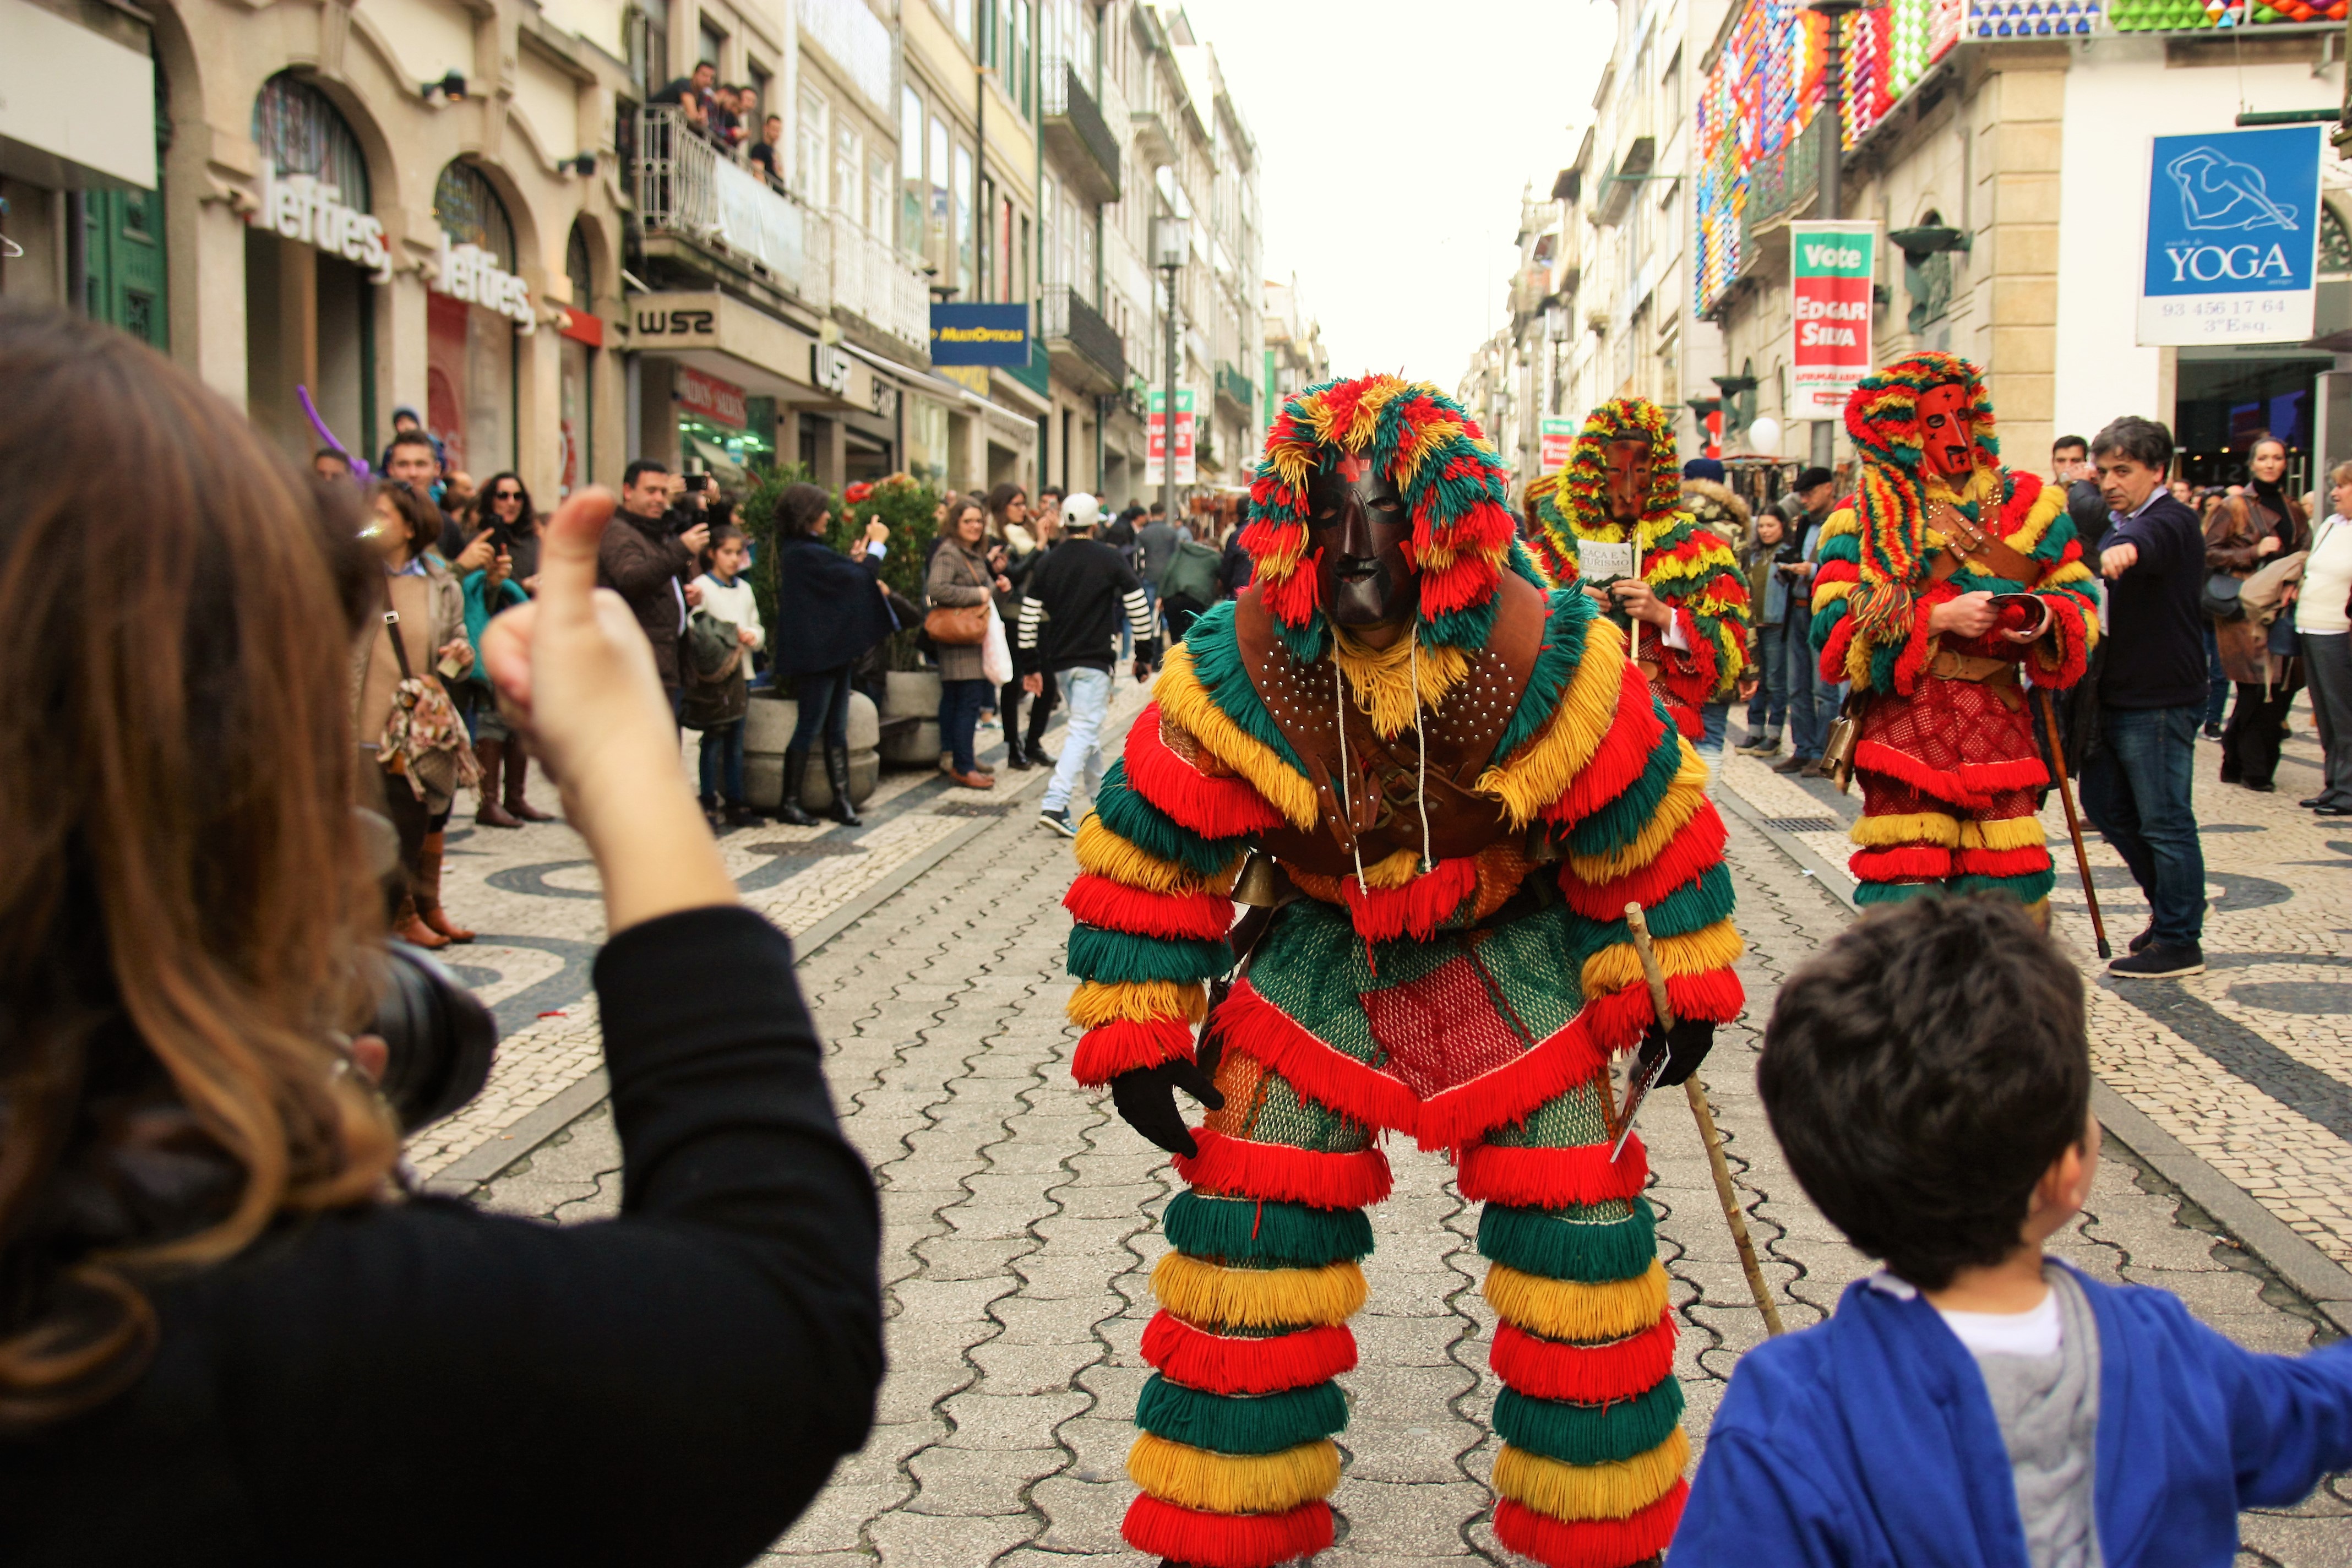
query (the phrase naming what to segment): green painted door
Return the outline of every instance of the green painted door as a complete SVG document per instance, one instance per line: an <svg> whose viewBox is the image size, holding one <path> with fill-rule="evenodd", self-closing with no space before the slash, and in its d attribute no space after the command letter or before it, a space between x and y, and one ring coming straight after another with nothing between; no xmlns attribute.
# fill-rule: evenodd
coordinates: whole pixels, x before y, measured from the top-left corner
<svg viewBox="0 0 2352 1568"><path fill-rule="evenodd" d="M162 191L91 192L86 196L87 242L86 299L89 314L124 330L160 350L169 350L168 296Z"/></svg>

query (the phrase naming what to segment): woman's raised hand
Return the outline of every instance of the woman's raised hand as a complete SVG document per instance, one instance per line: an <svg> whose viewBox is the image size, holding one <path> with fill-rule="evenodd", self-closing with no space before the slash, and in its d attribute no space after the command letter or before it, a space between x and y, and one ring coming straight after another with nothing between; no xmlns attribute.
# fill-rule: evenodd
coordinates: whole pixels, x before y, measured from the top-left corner
<svg viewBox="0 0 2352 1568"><path fill-rule="evenodd" d="M504 716L526 739L561 791L566 817L588 842L604 884L608 933L675 910L733 901L736 893L683 774L674 719L644 632L620 595L596 586L598 544L614 507L611 492L591 487L570 497L551 519L542 545L537 599L494 617L481 637L483 658Z"/></svg>

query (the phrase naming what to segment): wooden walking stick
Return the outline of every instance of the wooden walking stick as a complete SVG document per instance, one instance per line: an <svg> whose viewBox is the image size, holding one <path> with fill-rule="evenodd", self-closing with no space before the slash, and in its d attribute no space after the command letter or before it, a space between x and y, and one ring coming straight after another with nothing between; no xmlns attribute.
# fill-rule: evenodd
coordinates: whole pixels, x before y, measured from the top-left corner
<svg viewBox="0 0 2352 1568"><path fill-rule="evenodd" d="M1776 1337L1786 1331L1764 1277L1738 1197L1704 1087L1695 1071L1684 1084L1706 1152L1717 1192L1748 1283L1769 1334ZM1625 920L1646 979L1660 1027L1671 1030L1674 1019L1663 973L1657 961L1643 913L1637 903L1626 905Z"/></svg>
<svg viewBox="0 0 2352 1568"><path fill-rule="evenodd" d="M2086 851L2054 715L2054 707L2047 689L2037 687L2032 691L2041 710L2050 750L2055 785L2061 796L2078 870L2093 925L2097 953L2102 961L2111 958L2111 951L2095 893Z"/></svg>

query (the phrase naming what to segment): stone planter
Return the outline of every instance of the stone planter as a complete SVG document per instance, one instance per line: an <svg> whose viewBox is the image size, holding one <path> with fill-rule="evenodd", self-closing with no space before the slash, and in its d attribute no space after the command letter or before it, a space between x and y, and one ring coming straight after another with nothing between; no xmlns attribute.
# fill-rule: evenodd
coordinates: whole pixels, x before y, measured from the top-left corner
<svg viewBox="0 0 2352 1568"><path fill-rule="evenodd" d="M745 776L747 799L754 807L772 811L782 803L782 754L798 722L797 702L754 693L745 721ZM862 803L875 793L882 763L877 752L879 716L871 700L855 689L850 693L846 734L849 754L850 794L853 803ZM814 812L830 807L833 797L820 746L813 751L800 801L804 809Z"/></svg>
<svg viewBox="0 0 2352 1568"><path fill-rule="evenodd" d="M912 718L915 725L895 729L881 749L882 760L895 766L934 768L941 747L937 716L941 694L940 678L935 670L887 672L883 716L891 719Z"/></svg>

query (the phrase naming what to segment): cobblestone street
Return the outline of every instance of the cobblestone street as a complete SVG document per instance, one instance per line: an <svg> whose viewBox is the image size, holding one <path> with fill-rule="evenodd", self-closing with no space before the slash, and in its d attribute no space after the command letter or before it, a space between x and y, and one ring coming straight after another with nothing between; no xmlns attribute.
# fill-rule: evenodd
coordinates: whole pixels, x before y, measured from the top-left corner
<svg viewBox="0 0 2352 1568"><path fill-rule="evenodd" d="M1178 1185L1165 1158L1068 1079L1060 899L1073 871L1069 847L1034 823L1037 773L1006 773L991 797L948 791L931 775L888 775L862 830L745 829L724 839L750 900L795 935L843 1118L881 1185L891 1364L873 1437L765 1562L794 1564L1137 1562L1118 1540L1151 1267L1162 1252L1155 1217ZM2286 804L2305 770L2290 765L2274 798L2198 784L2218 903L2206 937L2214 969L2192 982L2092 992L2102 1114L2112 1134L2091 1209L2061 1240L2065 1256L2101 1279L2161 1285L2242 1344L2291 1352L2336 1336L2351 1313L2352 1047L2343 1036L2344 868L2352 854ZM511 1031L488 1093L412 1146L419 1173L492 1207L572 1223L615 1210L620 1155L604 1107L586 967L601 933L592 871L567 829L453 836L451 908L486 934L458 957ZM1488 1530L1492 1315L1480 1295L1475 1208L1456 1197L1441 1160L1392 1143L1396 1194L1376 1209L1371 1303L1356 1321L1363 1366L1342 1380L1352 1400L1334 1563L1508 1562ZM1747 955L1749 1019L1720 1032L1706 1074L1765 1268L1790 1329L1816 1321L1865 1266L1807 1205L1769 1140L1753 1089L1757 1030L1778 981L1849 919L1841 830L1854 804L1735 758L1722 784ZM1643 1112L1696 1443L1738 1358L1762 1335L1691 1121L1676 1096ZM2352 1564L2352 1486L2339 1476L2295 1510L2246 1515L2244 1563ZM2117 946L2145 918L2114 857L2092 851ZM2078 889L2061 927L2092 965ZM1128 686L1113 716L1120 730L1143 700Z"/></svg>

